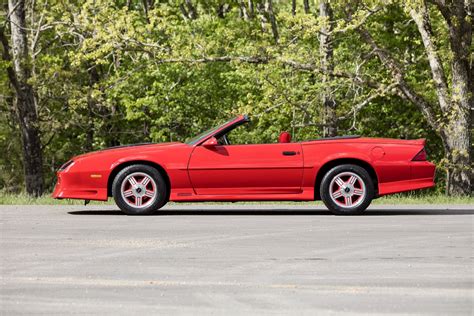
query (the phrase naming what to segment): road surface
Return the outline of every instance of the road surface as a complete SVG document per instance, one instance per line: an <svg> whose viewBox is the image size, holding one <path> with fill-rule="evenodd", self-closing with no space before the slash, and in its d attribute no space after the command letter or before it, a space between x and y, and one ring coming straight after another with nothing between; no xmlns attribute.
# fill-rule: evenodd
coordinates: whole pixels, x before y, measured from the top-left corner
<svg viewBox="0 0 474 316"><path fill-rule="evenodd" d="M364 216L348 217L333 216L322 207L304 204L203 204L185 205L176 204L166 207L159 216L137 217L124 216L112 206L0 206L0 260L1 270L0 315L31 314L163 315L172 314L258 315L273 314L411 314L468 315L474 312L474 206L372 206Z"/></svg>

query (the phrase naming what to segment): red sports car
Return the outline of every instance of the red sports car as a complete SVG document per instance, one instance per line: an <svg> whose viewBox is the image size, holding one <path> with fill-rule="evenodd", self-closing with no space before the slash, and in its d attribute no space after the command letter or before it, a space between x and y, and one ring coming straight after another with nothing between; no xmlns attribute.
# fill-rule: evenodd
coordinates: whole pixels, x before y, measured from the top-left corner
<svg viewBox="0 0 474 316"><path fill-rule="evenodd" d="M250 121L246 115L241 115L199 135L185 143L140 144L116 147L80 155L65 163L57 173L57 183L52 197L60 199L64 198L105 201L112 195L122 212L132 215L152 214L170 201L298 201L322 200L331 212L340 215L359 214L365 210L374 198L389 194L434 186L435 165L426 161L425 140L405 140L364 138L357 136L346 136L296 142L291 142L291 135L285 131L281 133L277 142L265 144L231 144L228 136L233 130Z"/></svg>

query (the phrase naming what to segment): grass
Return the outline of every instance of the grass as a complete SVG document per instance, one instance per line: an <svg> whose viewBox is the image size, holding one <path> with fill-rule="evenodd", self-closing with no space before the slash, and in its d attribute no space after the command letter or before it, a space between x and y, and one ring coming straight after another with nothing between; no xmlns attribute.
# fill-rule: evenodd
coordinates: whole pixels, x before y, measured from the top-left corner
<svg viewBox="0 0 474 316"><path fill-rule="evenodd" d="M465 204L469 204L474 205L474 196L468 197L459 197L461 196L450 197L443 194L417 195L406 193L404 194L397 194L385 196L374 200L372 204L442 204L446 205Z"/></svg>
<svg viewBox="0 0 474 316"><path fill-rule="evenodd" d="M441 194L421 195L407 193L403 194L398 194L382 197L373 201L373 204L442 204L446 205L461 204L469 204L474 205L474 197L449 197ZM23 193L19 194L13 194L2 192L0 190L0 205L84 205L84 200L56 200L47 195L36 198L31 197ZM243 204L272 204L276 203L291 204L295 204L300 202L237 202ZM101 202L91 201L91 205L105 205L103 204L113 205L114 203L113 198L106 202ZM304 202L307 203L322 203L319 201L315 202Z"/></svg>

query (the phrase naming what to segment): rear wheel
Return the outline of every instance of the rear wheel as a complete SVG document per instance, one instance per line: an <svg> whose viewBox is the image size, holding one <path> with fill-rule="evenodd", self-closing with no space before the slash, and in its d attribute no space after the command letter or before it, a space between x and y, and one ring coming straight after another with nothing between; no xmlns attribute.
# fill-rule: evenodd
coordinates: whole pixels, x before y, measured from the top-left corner
<svg viewBox="0 0 474 316"><path fill-rule="evenodd" d="M345 164L334 167L326 173L321 183L320 194L323 201L330 211L337 215L354 215L361 214L370 204L374 196L374 186L373 181L367 171L363 168L359 166L350 164Z"/></svg>
<svg viewBox="0 0 474 316"><path fill-rule="evenodd" d="M148 215L153 213L166 204L166 191L167 193L166 183L158 170L150 166L138 164L129 166L120 171L115 178L112 185L112 194L117 205L123 212L129 215Z"/></svg>

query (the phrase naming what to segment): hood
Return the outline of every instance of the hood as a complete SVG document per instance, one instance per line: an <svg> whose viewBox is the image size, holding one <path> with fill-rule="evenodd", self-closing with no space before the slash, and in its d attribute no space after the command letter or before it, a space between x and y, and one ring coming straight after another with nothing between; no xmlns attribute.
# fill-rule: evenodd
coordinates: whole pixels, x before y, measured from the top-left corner
<svg viewBox="0 0 474 316"><path fill-rule="evenodd" d="M101 154L107 152L120 151L124 152L133 151L137 150L137 147L140 147L140 150L150 150L157 149L166 148L178 145L183 145L183 143L177 142L169 142L165 143L143 143L131 144L116 146L111 147L91 152L82 154L74 157L73 160L90 156Z"/></svg>

